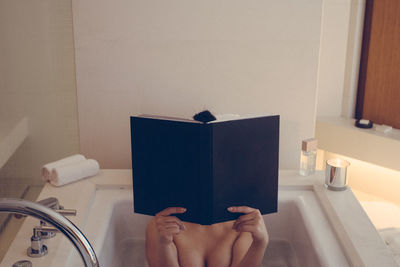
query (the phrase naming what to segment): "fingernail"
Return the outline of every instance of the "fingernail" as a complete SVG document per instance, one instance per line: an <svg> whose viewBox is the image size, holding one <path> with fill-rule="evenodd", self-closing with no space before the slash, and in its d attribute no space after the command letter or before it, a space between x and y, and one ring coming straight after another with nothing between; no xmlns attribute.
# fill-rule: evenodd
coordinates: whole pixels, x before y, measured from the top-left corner
<svg viewBox="0 0 400 267"><path fill-rule="evenodd" d="M230 211L233 211L235 209L232 207L228 207L229 212Z"/></svg>
<svg viewBox="0 0 400 267"><path fill-rule="evenodd" d="M186 211L186 208L182 208L182 211Z"/></svg>

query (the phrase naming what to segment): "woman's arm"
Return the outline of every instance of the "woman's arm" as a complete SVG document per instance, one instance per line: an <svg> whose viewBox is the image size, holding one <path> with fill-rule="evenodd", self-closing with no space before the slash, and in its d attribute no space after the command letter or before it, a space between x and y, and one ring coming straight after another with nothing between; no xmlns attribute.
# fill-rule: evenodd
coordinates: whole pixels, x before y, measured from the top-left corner
<svg viewBox="0 0 400 267"><path fill-rule="evenodd" d="M148 225L146 232L146 256L150 267L179 267L178 255L176 247L173 241L173 235L178 234L182 230L186 229L183 223L177 218L173 216L168 216L171 214L184 213L187 209L172 207L164 210L157 214L153 220Z"/></svg>
<svg viewBox="0 0 400 267"><path fill-rule="evenodd" d="M232 262L231 267L244 267L249 266L260 267L269 241L268 233L265 226L264 221L258 209L243 206L241 207L231 207L227 209L231 212L245 213L234 222L233 229L242 233L235 242L232 251Z"/></svg>

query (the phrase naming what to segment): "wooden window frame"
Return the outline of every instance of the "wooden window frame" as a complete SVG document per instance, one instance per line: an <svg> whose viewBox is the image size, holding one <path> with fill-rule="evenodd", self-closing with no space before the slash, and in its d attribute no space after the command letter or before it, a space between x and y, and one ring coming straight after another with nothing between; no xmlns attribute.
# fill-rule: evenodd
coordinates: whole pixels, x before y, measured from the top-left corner
<svg viewBox="0 0 400 267"><path fill-rule="evenodd" d="M364 101L366 81L367 75L368 55L370 42L370 38L372 22L373 8L374 0L366 0L365 12L364 23L363 35L362 40L362 46L360 62L359 76L358 85L357 97L356 106L356 111L355 113L356 119L361 119L363 114Z"/></svg>

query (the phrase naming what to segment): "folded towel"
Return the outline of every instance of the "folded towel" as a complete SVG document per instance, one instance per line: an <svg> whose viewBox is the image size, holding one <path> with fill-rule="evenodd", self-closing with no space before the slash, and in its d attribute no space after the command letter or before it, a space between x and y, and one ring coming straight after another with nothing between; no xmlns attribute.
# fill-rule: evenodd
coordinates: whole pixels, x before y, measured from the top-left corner
<svg viewBox="0 0 400 267"><path fill-rule="evenodd" d="M42 167L41 172L42 178L44 182L50 181L50 175L52 170L56 167L69 164L76 163L86 160L86 159L83 155L79 154L77 154L62 159L57 161L46 164Z"/></svg>
<svg viewBox="0 0 400 267"><path fill-rule="evenodd" d="M98 173L100 167L97 161L92 159L88 159L79 162L58 166L52 169L50 176L50 181L49 181L52 185L59 186L63 185L88 177L92 176Z"/></svg>

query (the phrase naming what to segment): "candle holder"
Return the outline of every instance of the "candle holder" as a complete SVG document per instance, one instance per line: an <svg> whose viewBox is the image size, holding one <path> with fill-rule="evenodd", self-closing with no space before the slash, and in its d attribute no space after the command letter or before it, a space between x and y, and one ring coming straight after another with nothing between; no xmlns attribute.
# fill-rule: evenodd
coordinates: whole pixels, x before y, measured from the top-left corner
<svg viewBox="0 0 400 267"><path fill-rule="evenodd" d="M335 191L341 191L346 189L347 187L347 168L350 164L348 161L336 158L328 160L327 159L326 165L325 180L325 184L327 188L327 189Z"/></svg>

